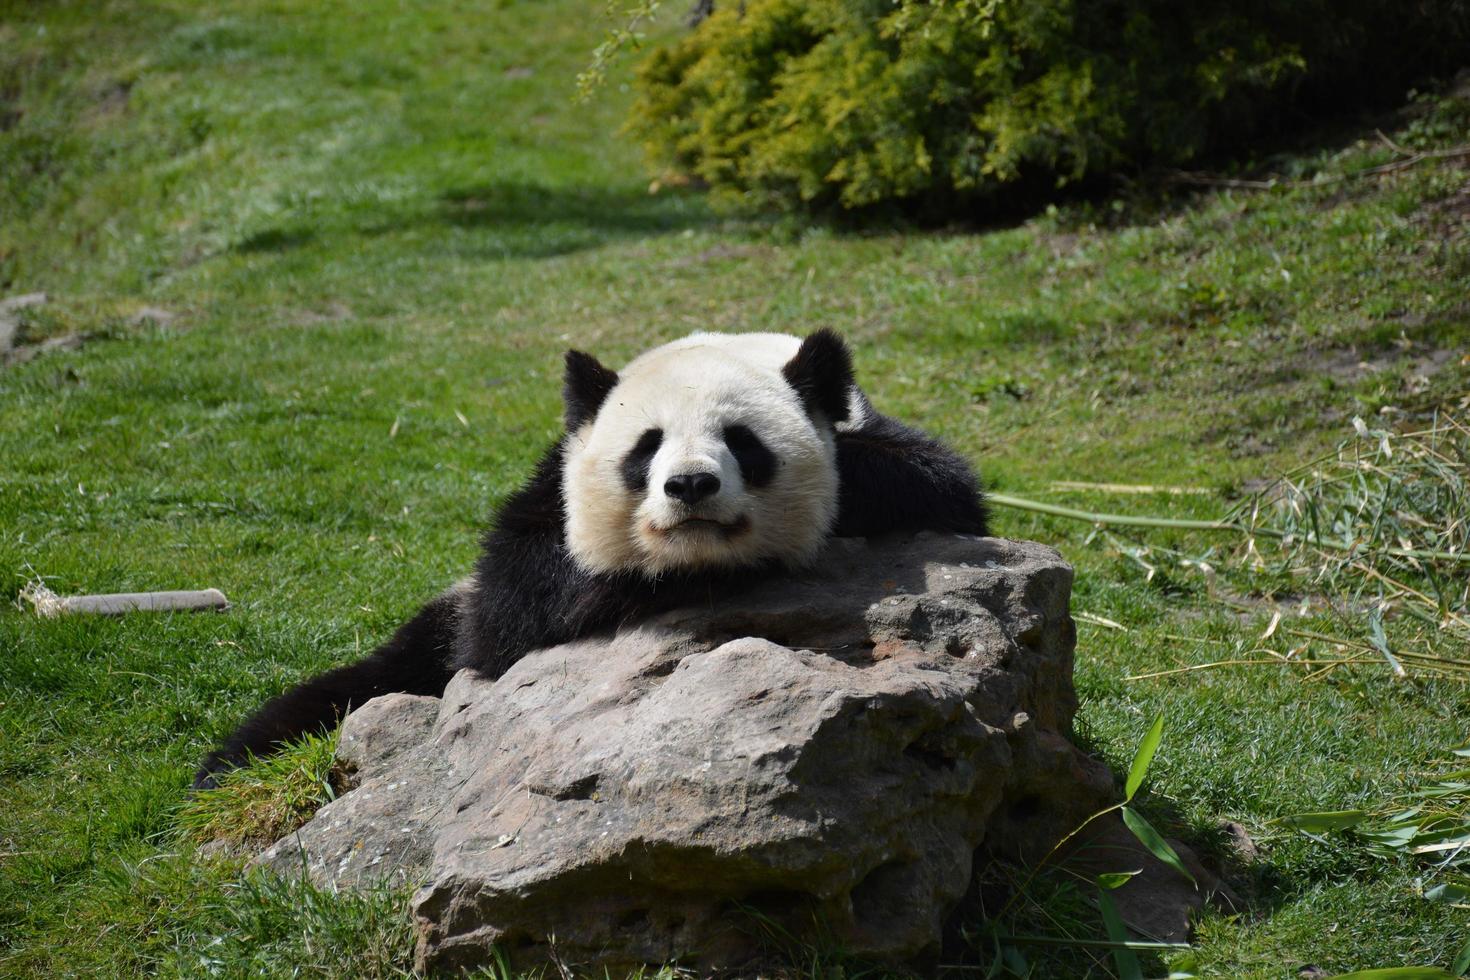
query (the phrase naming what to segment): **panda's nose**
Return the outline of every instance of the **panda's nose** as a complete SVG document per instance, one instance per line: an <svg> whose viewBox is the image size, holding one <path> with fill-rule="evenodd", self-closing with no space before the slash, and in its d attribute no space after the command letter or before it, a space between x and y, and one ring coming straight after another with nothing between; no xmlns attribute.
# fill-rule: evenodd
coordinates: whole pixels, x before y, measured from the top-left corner
<svg viewBox="0 0 1470 980"><path fill-rule="evenodd" d="M707 472L686 473L669 477L664 484L664 491L668 496L673 497L691 506L717 493L722 485L717 475Z"/></svg>

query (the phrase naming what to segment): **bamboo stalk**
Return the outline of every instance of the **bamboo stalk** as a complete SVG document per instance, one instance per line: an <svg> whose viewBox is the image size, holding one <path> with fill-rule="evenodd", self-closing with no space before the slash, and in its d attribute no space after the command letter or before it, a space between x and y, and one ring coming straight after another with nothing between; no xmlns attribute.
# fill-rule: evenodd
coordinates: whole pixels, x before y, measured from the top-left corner
<svg viewBox="0 0 1470 980"><path fill-rule="evenodd" d="M1277 657L1272 659L1245 659L1218 661L1154 672L1126 676L1121 680L1132 681L1156 678L1231 666L1288 665L1298 665L1312 667L1327 665L1335 666L1352 663L1375 664L1383 663L1380 658L1351 658L1335 660L1294 660Z"/></svg>
<svg viewBox="0 0 1470 980"><path fill-rule="evenodd" d="M1052 488L1060 490L1079 490L1118 494L1158 494L1181 495L1213 495L1215 491L1200 487L1141 485L1109 483L1099 483L1080 481L1052 481Z"/></svg>
<svg viewBox="0 0 1470 980"><path fill-rule="evenodd" d="M1198 520L1095 513L1057 505L1038 502L1001 493L986 493L985 500L1001 506L1106 525L1205 530L1242 530L1238 524L1216 520Z"/></svg>
<svg viewBox="0 0 1470 980"><path fill-rule="evenodd" d="M1284 539L1289 534L1270 528L1249 526L1227 520L1202 520L1098 513L1034 501L1001 493L987 493L986 500L1000 506L1087 522L1102 526L1123 526L1233 532L1245 536L1256 535ZM1304 542L1322 549L1348 553L1377 551L1389 556L1470 564L1470 552L1462 553L1400 548L1365 549L1351 543L1309 536L1302 537Z"/></svg>
<svg viewBox="0 0 1470 980"><path fill-rule="evenodd" d="M1188 943L1178 943L1143 941L1120 942L1102 939L1016 935L996 936L1002 942L1031 945L1085 946L1103 948L1123 948L1139 950L1167 950L1172 951L1187 950L1191 948Z"/></svg>
<svg viewBox="0 0 1470 980"><path fill-rule="evenodd" d="M22 592L23 597L30 601L38 615L47 618L65 614L77 614L119 615L136 611L162 612L167 611L223 610L229 605L225 595L217 589L71 596L59 596L43 585L33 585Z"/></svg>

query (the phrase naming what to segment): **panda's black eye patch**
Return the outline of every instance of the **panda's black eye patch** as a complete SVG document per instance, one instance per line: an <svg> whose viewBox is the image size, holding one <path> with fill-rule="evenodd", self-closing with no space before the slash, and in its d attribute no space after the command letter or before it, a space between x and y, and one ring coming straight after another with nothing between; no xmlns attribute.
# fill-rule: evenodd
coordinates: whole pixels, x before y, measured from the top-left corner
<svg viewBox="0 0 1470 980"><path fill-rule="evenodd" d="M757 488L767 485L774 477L777 465L777 459L770 449L746 426L737 424L726 427L724 431L724 440L739 466L742 478L748 487Z"/></svg>
<svg viewBox="0 0 1470 980"><path fill-rule="evenodd" d="M663 434L662 429L652 428L643 432L633 447L623 458L620 464L620 472L625 485L630 492L639 493L646 490L651 462L661 445Z"/></svg>

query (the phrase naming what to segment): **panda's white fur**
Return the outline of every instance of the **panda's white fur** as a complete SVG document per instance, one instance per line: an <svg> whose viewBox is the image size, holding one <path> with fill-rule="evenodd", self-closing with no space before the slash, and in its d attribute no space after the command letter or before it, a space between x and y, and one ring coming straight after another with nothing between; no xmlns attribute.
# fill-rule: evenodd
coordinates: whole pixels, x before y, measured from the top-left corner
<svg viewBox="0 0 1470 980"><path fill-rule="evenodd" d="M776 333L738 334L698 333L644 353L625 367L594 419L568 435L563 472L567 547L578 564L590 572L605 573L635 569L651 575L674 569L749 565L761 559L774 559L792 567L809 563L829 535L837 514L838 482L832 426L811 416L781 370L797 354L802 338ZM777 457L775 479L754 494L744 485L739 465L722 437L726 426L747 425ZM630 490L620 477L619 466L626 453L648 429L661 429L664 437L649 467L646 491ZM660 490L671 475L695 471L711 472L720 478L720 490L692 510ZM852 391L848 424L861 417L860 397Z"/></svg>

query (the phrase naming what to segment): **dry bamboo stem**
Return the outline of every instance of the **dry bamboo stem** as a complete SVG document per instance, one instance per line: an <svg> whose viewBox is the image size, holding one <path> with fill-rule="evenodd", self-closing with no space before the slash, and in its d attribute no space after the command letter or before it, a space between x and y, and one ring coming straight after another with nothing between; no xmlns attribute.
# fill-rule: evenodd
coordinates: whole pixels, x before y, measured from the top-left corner
<svg viewBox="0 0 1470 980"><path fill-rule="evenodd" d="M67 596L59 596L43 585L33 584L22 591L22 597L31 603L38 615L48 618L66 614L120 615L136 611L150 612L220 610L227 609L229 604L224 594L217 589Z"/></svg>

